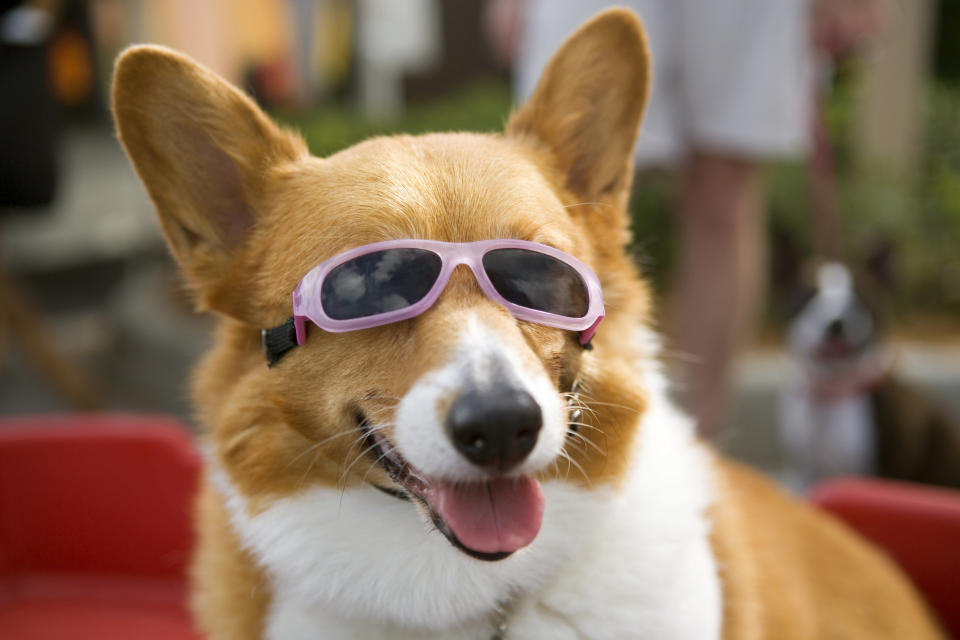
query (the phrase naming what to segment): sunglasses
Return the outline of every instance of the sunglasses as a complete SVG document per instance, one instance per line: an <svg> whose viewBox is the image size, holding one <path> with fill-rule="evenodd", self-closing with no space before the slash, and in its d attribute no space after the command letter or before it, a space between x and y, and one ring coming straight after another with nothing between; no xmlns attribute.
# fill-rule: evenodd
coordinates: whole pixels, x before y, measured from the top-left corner
<svg viewBox="0 0 960 640"><path fill-rule="evenodd" d="M581 345L587 346L604 315L601 287L596 274L581 261L555 248L530 241L501 239L464 243L406 239L364 245L339 254L319 264L306 274L293 292L293 327L296 346L306 342L306 320L327 332L340 333L380 326L416 317L431 307L440 296L455 268L462 264L469 266L485 295L503 306L516 318L566 330L579 331ZM264 346L271 364L282 355L271 358L267 332L290 327L286 325L264 332Z"/></svg>

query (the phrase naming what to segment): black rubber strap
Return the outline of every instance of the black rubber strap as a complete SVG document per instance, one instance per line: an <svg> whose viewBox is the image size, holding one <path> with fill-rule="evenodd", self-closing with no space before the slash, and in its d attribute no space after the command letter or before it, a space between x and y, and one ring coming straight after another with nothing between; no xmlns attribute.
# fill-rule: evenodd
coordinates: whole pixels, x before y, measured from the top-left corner
<svg viewBox="0 0 960 640"><path fill-rule="evenodd" d="M261 342L264 354L268 362L269 367L273 366L289 351L299 345L297 344L294 320L291 316L284 324L268 329L261 329Z"/></svg>

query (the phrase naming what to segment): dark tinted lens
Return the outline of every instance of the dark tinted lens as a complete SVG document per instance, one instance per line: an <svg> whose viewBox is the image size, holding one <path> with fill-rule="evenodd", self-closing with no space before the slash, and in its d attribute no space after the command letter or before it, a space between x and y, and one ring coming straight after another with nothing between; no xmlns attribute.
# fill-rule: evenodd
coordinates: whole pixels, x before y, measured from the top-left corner
<svg viewBox="0 0 960 640"><path fill-rule="evenodd" d="M588 306L588 294L585 284L575 269L563 262L545 254L523 249L498 249L487 252L483 258L484 268L494 287L506 300L518 305L567 317L580 318L587 314Z"/></svg>
<svg viewBox="0 0 960 640"><path fill-rule="evenodd" d="M321 301L323 309L330 318L337 320L346 320L376 315L404 308L416 303L426 295L439 276L442 264L441 258L432 252L421 249L388 249L355 258L336 267L327 274L321 288Z"/></svg>

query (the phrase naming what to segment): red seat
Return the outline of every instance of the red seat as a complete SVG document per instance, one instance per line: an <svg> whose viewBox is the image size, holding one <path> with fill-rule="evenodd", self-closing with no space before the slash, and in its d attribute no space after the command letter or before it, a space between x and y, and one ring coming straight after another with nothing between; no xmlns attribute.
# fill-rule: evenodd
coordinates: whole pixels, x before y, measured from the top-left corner
<svg viewBox="0 0 960 640"><path fill-rule="evenodd" d="M945 628L955 637L960 638L960 491L897 482L855 478L847 478L829 482L815 489L810 496L812 501L837 516L890 554L911 578L939 616Z"/></svg>
<svg viewBox="0 0 960 640"><path fill-rule="evenodd" d="M193 629L186 605L186 566L193 543L192 512L200 465L190 437L180 423L167 417L93 414L0 419L0 636L6 640L93 639L193 640L200 637Z"/></svg>

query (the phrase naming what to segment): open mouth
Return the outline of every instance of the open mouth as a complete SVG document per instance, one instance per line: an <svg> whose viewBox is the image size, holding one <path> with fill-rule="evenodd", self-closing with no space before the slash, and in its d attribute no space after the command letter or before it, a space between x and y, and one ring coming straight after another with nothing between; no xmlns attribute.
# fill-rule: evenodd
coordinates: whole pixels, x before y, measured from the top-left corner
<svg viewBox="0 0 960 640"><path fill-rule="evenodd" d="M859 355L861 351L859 347L842 338L823 338L816 346L814 351L817 358L825 362L835 363L841 361L851 359Z"/></svg>
<svg viewBox="0 0 960 640"><path fill-rule="evenodd" d="M416 501L426 509L434 525L453 545L474 558L489 561L501 560L531 543L540 530L544 507L544 497L539 482L530 476L493 477L488 481L465 483L427 476L408 463L375 427L361 414L357 415L357 424L365 438L365 447L371 451L377 462L399 488L376 487L392 496Z"/></svg>

